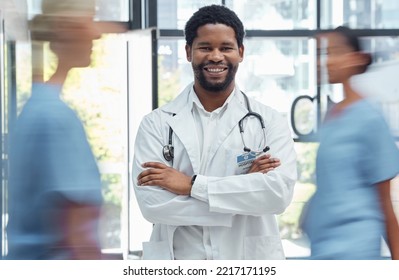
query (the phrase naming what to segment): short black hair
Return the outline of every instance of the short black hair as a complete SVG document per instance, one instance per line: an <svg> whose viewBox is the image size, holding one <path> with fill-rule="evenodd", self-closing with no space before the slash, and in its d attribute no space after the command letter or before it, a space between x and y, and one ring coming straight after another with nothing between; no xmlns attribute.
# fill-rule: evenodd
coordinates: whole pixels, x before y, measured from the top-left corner
<svg viewBox="0 0 399 280"><path fill-rule="evenodd" d="M197 36L197 32L198 28L207 24L223 24L228 26L234 29L238 46L240 47L243 45L243 41L245 34L244 28L242 22L234 12L226 7L221 5L209 5L201 8L193 14L191 18L187 22L185 28L185 37L187 45L192 46L193 41Z"/></svg>

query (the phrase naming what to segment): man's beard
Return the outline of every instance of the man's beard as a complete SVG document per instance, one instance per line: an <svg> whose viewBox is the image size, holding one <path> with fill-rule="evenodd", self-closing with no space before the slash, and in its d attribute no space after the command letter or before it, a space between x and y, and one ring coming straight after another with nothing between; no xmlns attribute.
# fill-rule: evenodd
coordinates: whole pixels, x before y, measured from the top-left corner
<svg viewBox="0 0 399 280"><path fill-rule="evenodd" d="M204 74L203 70L205 66L212 65L216 66L219 64L209 63L201 63L203 64L196 65L194 64L192 65L194 73L195 78L197 79L202 88L208 91L213 92L219 92L225 90L230 84L234 79L238 68L238 65L234 66L230 63L227 64L227 70L228 72L224 81L220 82L211 82L207 80Z"/></svg>

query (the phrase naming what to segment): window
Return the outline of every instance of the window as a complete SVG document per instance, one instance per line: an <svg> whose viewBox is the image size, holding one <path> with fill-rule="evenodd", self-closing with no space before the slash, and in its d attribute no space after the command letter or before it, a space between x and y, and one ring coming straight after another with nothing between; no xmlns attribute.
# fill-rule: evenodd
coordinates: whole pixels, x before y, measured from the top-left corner
<svg viewBox="0 0 399 280"><path fill-rule="evenodd" d="M127 38L125 34L106 34L94 44L91 67L71 70L64 85L62 96L66 103L75 110L82 121L90 144L97 160L101 174L102 188L104 200L100 224L100 236L103 252L120 254L127 238L124 232L127 218L123 216L122 208L126 206L125 200L129 177L128 166L128 144L127 45ZM7 245L5 228L7 221L7 146L8 130L11 122L21 111L24 104L30 96L32 80L31 62L32 58L32 52L30 43L26 36L26 20L41 12L40 7L41 1L32 0L10 1L6 0L6 13L10 12L3 25L4 6L0 4L0 83L1 101L2 169L1 208L1 256L7 254ZM117 1L97 1L97 20L104 21L124 22L129 20L130 0L119 0ZM47 45L44 49L43 61L45 80L54 72L55 59ZM18 11L18 29L13 27L14 11Z"/></svg>
<svg viewBox="0 0 399 280"><path fill-rule="evenodd" d="M399 8L399 2L391 0L325 0L321 0L321 18L322 28L329 28L340 25L347 25L352 28L359 29L390 29L399 28L399 20L396 15Z"/></svg>
<svg viewBox="0 0 399 280"><path fill-rule="evenodd" d="M190 1L180 0L158 0L158 12L157 16L158 20L158 27L162 29L184 29L185 24L186 22L196 10L203 6L213 4L221 4L221 0L194 0Z"/></svg>
<svg viewBox="0 0 399 280"><path fill-rule="evenodd" d="M128 188L127 137L127 76L118 74L120 69L127 69L126 48L126 38L122 35L105 35L95 43L92 58L92 67L72 69L63 87L62 97L67 104L76 111L85 128L88 139L98 163L100 169L104 202L100 224L100 236L104 252L121 248L122 208L124 191ZM16 50L17 98L17 113L19 114L30 95L31 83L31 75L30 64L25 62L31 61L30 43L18 43ZM44 51L45 62L44 67L44 77L46 81L54 70L55 58L47 46Z"/></svg>
<svg viewBox="0 0 399 280"><path fill-rule="evenodd" d="M245 28L249 30L253 29L276 30L310 29L316 28L316 0L303 0L281 1L246 0L226 0L226 6L235 11L243 22Z"/></svg>
<svg viewBox="0 0 399 280"><path fill-rule="evenodd" d="M373 55L374 63L367 74L353 82L373 98L383 110L394 135L399 138L399 113L398 84L395 75L399 69L399 17L399 2L395 0L276 0L272 1L254 0L157 0L157 14L141 5L148 2L140 0L97 0L97 21L132 22L133 16L140 15L140 22L133 26L141 26L150 19L157 19L158 33L150 29L120 34L105 34L95 45L92 67L71 72L63 93L63 98L77 111L83 122L101 170L105 203L101 223L101 239L104 252L120 251L129 253L134 258L140 258L143 242L149 239L152 225L142 217L131 188L133 176L130 171L135 133L143 115L155 107L171 101L193 78L191 66L186 59L183 29L187 20L200 7L211 4L222 4L234 10L243 21L247 34L245 41L245 56L237 74L237 82L244 92L284 114L291 125L298 159L298 181L295 187L293 203L277 218L287 258L306 258L310 252L307 240L300 228L302 209L315 190L315 160L318 144L314 137L329 102L339 102L342 98L342 89L337 86L317 83L317 54L314 36L316 32L347 24L362 35L364 44ZM7 220L6 204L7 164L7 142L8 124L20 111L30 94L31 76L31 49L27 40L14 42L4 39L24 37L24 21L18 20L19 28L13 29L14 25L8 21L3 26L2 15L0 11L0 70L2 157L1 223L2 255L6 253L5 228ZM23 3L29 18L40 12L40 0L10 1ZM398 178L393 193L394 206L399 215ZM47 77L53 71L54 61L51 57L45 61ZM392 90L381 92L381 86L389 83ZM131 10L133 3L142 10L133 14Z"/></svg>
<svg viewBox="0 0 399 280"><path fill-rule="evenodd" d="M7 173L6 167L4 163L6 159L6 149L5 138L7 134L6 125L5 121L7 117L5 110L6 99L5 74L5 70L6 66L4 58L5 50L5 39L3 30L3 17L0 13L0 125L1 141L0 145L1 159L1 184L2 188L0 192L0 225L1 223L0 232L0 256L5 255L5 230L7 219L7 215L5 210L6 204L5 194L3 190L6 183L5 173L6 175Z"/></svg>
<svg viewBox="0 0 399 280"><path fill-rule="evenodd" d="M346 23L356 29L390 29L399 28L399 22L395 16L399 9L399 4L392 0L371 0L365 1L343 0L245 1L225 0L215 4L224 4L235 11L242 20L247 33L245 41L245 55L237 73L236 80L241 89L251 96L285 114L292 127L292 135L296 142L295 147L298 157L298 181L295 187L293 202L279 218L280 231L288 258L306 258L310 253L308 241L300 229L300 220L303 207L315 190L315 161L318 145L315 135L328 105L332 102L339 102L342 98L342 89L336 86L317 83L317 54L314 34L320 30L327 29ZM177 1L158 1L158 19L161 36L158 42L158 101L160 106L171 100L193 79L191 65L186 61L184 34L181 32L190 15L200 7L211 3L195 1L184 1L184 5ZM372 37L363 32L365 46L374 54L375 69L386 69L392 76L382 75L387 79L397 74L398 47L397 30L385 36ZM389 103L380 102L380 106L384 107L393 132L399 137L398 110L396 101ZM394 196L394 202L399 213L398 198ZM395 70L385 68L388 64ZM397 91L397 83L392 88ZM358 82L359 86L363 84L363 80ZM369 85L369 90L376 87ZM391 82L396 80L392 77Z"/></svg>
<svg viewBox="0 0 399 280"><path fill-rule="evenodd" d="M96 0L96 16L97 20L102 21L107 21L124 22L129 20L129 0L111 0L113 1L105 0ZM28 8L28 14L31 19L35 14L39 14L41 11L41 4L42 0L26 0Z"/></svg>

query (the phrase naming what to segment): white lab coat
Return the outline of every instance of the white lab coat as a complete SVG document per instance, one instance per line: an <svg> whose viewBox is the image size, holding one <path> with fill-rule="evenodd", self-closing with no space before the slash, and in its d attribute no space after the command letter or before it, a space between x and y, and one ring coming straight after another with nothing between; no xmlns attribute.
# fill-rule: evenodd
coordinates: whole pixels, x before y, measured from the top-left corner
<svg viewBox="0 0 399 280"><path fill-rule="evenodd" d="M211 149L211 160L207 163L206 174L198 174L200 165L200 149L195 134L195 125L191 110L192 105L188 103L189 92L193 85L191 83L175 100L145 116L141 123L136 139L133 166L133 183L139 206L145 219L155 225L149 242L143 243L143 259L174 259L173 248L173 236L177 227L195 225L209 228L213 259L285 259L275 215L283 212L292 200L294 186L297 176L295 151L287 120L276 111L250 98L250 104L252 111L259 113L264 119L267 131L267 143L270 147L269 154L281 160L281 166L266 174L258 173L237 175L236 156L243 154L243 146L237 122L248 112L243 95L236 86L236 94L229 104L222 121L217 138ZM190 196L174 194L157 186L137 187L137 175L144 170L141 164L150 161L160 162L170 165L163 157L162 148L168 143L169 127L173 128L173 144L175 149L173 167L189 176L198 173L197 181L205 182L203 188L209 198L200 200ZM244 123L247 146L251 148L262 148L263 134L257 119L251 117L246 119Z"/></svg>

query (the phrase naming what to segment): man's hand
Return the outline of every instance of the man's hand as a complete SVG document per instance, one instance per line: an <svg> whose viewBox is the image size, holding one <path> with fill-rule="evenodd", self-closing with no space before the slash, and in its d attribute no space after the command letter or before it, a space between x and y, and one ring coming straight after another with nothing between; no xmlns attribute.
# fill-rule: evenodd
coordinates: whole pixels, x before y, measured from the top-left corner
<svg viewBox="0 0 399 280"><path fill-rule="evenodd" d="M248 172L248 174L257 172L266 173L281 165L281 163L279 159L275 158L271 158L271 154L265 154L255 159L251 167Z"/></svg>
<svg viewBox="0 0 399 280"><path fill-rule="evenodd" d="M158 186L163 188L173 193L180 195L189 195L191 192L191 177L184 174L180 172L173 168L161 163L157 162L147 162L141 165L147 169L139 174L137 178L139 186Z"/></svg>

